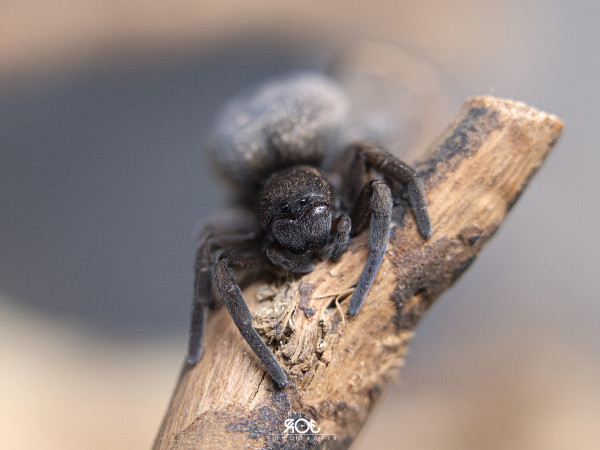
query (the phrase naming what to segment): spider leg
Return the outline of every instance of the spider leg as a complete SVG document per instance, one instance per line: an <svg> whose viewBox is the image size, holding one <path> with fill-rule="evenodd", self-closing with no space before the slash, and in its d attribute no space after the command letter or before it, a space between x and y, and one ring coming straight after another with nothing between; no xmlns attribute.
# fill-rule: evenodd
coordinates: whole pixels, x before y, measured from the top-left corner
<svg viewBox="0 0 600 450"><path fill-rule="evenodd" d="M357 235L364 229L370 217L368 247L370 252L367 262L360 276L349 305L348 314L352 316L356 315L360 310L381 266L390 237L390 228L393 206L390 188L382 181L371 181L364 188L351 214L352 224L353 224L352 235Z"/></svg>
<svg viewBox="0 0 600 450"><path fill-rule="evenodd" d="M330 259L334 262L338 261L342 254L347 250L349 243L352 224L350 217L346 215L342 215L339 219L334 225L336 228L336 233L333 241L333 245L330 251Z"/></svg>
<svg viewBox="0 0 600 450"><path fill-rule="evenodd" d="M261 230L251 217L238 211L237 213L217 216L203 227L198 242L198 247L196 252L193 309L188 347L187 364L194 365L199 361L202 349L202 342L207 315L209 308L214 306L215 300L213 293L213 268L216 261L215 254L226 248L256 242L260 236Z"/></svg>
<svg viewBox="0 0 600 450"><path fill-rule="evenodd" d="M314 270L314 265L309 261L303 260L299 258L296 259L290 258L284 253L283 249L279 249L277 245L272 245L266 249L266 255L271 263L293 273L298 273L303 274L311 272Z"/></svg>
<svg viewBox="0 0 600 450"><path fill-rule="evenodd" d="M422 182L414 170L409 166L386 151L372 144L365 142L359 142L352 145L348 150L355 155L355 161L361 161L358 165L363 166L372 167L383 174L386 179L395 181L406 186L408 199L414 213L419 231L423 237L428 238L433 234L431 222L427 208L427 202Z"/></svg>
<svg viewBox="0 0 600 450"><path fill-rule="evenodd" d="M259 250L249 251L229 250L222 253L218 258L214 270L216 286L229 312L240 332L266 369L277 386L282 389L287 383L286 375L271 351L262 340L252 325L252 316L250 311L234 276L233 269L248 267L257 263L260 258L264 259L264 255Z"/></svg>

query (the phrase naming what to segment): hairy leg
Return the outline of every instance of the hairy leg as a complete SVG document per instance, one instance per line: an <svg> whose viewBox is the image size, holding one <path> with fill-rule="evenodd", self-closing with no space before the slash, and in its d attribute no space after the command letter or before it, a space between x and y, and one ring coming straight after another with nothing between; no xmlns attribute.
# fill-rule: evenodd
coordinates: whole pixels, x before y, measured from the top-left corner
<svg viewBox="0 0 600 450"><path fill-rule="evenodd" d="M334 224L335 230L335 235L332 246L330 252L330 259L334 262L338 260L341 256L348 248L352 224L350 217L346 215L342 215Z"/></svg>
<svg viewBox="0 0 600 450"><path fill-rule="evenodd" d="M369 220L369 234L368 247L370 251L367 262L360 276L349 305L348 314L352 316L357 314L361 308L381 266L390 237L390 228L393 205L390 189L383 181L371 181L364 188L351 214L352 225L352 235L359 234L366 226Z"/></svg>
<svg viewBox="0 0 600 450"><path fill-rule="evenodd" d="M264 256L260 250L230 250L224 252L218 257L214 272L216 285L230 314L243 337L264 366L276 385L282 389L287 383L287 377L271 351L262 340L252 325L252 316L250 311L234 276L234 268L244 268L258 263Z"/></svg>
<svg viewBox="0 0 600 450"><path fill-rule="evenodd" d="M372 168L380 172L384 176L386 180L395 182L406 186L406 191L408 199L414 213L419 231L423 237L428 238L433 234L431 222L427 208L427 202L422 182L414 170L409 166L386 151L370 143L364 142L359 142L350 146L348 150L349 156L354 161L349 173L356 174L367 172Z"/></svg>
<svg viewBox="0 0 600 450"><path fill-rule="evenodd" d="M214 305L213 286L213 268L216 262L216 254L226 248L247 245L258 242L262 232L251 215L241 211L232 211L217 216L206 224L201 231L196 252L193 308L188 348L187 363L193 365L199 361L201 355L204 330L208 309Z"/></svg>
<svg viewBox="0 0 600 450"><path fill-rule="evenodd" d="M314 270L314 266L308 259L290 258L285 251L280 245L274 244L266 249L266 253L267 257L271 263L293 273L303 274L312 272Z"/></svg>

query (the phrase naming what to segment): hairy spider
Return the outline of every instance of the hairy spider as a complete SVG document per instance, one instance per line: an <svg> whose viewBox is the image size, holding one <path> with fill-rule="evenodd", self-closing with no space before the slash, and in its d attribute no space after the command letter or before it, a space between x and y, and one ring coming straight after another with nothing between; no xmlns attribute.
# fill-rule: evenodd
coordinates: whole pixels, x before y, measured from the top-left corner
<svg viewBox="0 0 600 450"><path fill-rule="evenodd" d="M200 359L203 333L208 308L214 306L213 285L219 293L236 325L277 386L281 388L287 383L286 374L253 327L251 314L234 275L234 271L249 272L272 270L277 266L291 272L303 274L313 270L312 258L328 255L335 262L347 250L350 238L369 228L368 246L370 253L350 301L348 314L352 316L359 312L382 263L389 240L394 198L405 197L412 207L420 233L427 239L433 233L422 183L413 169L375 144L365 141L350 143L343 152L338 152L339 134L348 110L347 99L342 88L332 79L318 73L298 73L280 79L272 80L236 98L225 106L218 120L210 153L217 169L242 193L244 209L213 220L206 224L201 234L195 262L194 302L187 362L192 365ZM371 169L379 173L382 179L371 179Z"/></svg>

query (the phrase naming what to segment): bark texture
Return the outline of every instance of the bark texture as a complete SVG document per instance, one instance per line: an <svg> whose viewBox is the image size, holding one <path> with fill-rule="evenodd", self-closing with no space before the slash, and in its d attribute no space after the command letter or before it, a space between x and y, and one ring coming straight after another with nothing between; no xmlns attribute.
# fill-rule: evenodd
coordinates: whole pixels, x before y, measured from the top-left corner
<svg viewBox="0 0 600 450"><path fill-rule="evenodd" d="M367 258L366 234L359 236L338 263L320 262L312 273L269 285L258 282L243 291L254 315L254 324L289 375L290 384L278 391L241 336L223 307L213 313L207 326L203 358L194 368L184 367L155 444L155 449L215 448L346 448L352 443L384 387L397 375L415 326L434 300L470 266L483 246L494 233L560 136L562 124L558 118L520 103L488 97L469 99L440 138L429 149L417 167L425 184L434 233L426 242L419 234L411 212L399 213L384 263L360 313L353 318L346 315L348 299ZM286 432L285 419L313 419L319 429L318 435L309 432L298 437Z"/></svg>

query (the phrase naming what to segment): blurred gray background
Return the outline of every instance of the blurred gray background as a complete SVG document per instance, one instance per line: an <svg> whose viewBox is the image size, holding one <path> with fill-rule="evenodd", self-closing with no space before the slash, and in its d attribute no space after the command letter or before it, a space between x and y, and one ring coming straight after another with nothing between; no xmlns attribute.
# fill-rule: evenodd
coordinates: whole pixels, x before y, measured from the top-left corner
<svg viewBox="0 0 600 450"><path fill-rule="evenodd" d="M191 300L193 233L201 220L228 203L226 191L212 178L201 149L216 108L236 90L272 74L296 68L323 68L335 47L354 39L376 39L400 45L437 66L448 89L452 115L466 96L487 94L516 99L558 115L566 122L565 134L497 234L455 287L438 301L419 326L400 380L379 403L354 448L557 448L597 448L600 442L600 360L598 262L599 239L593 228L600 218L597 202L599 154L596 150L600 31L598 2L477 1L331 2L228 1L146 3L139 0L59 0L49 5L42 1L0 3L0 257L0 415L2 448L148 448L153 441L184 358Z"/></svg>

